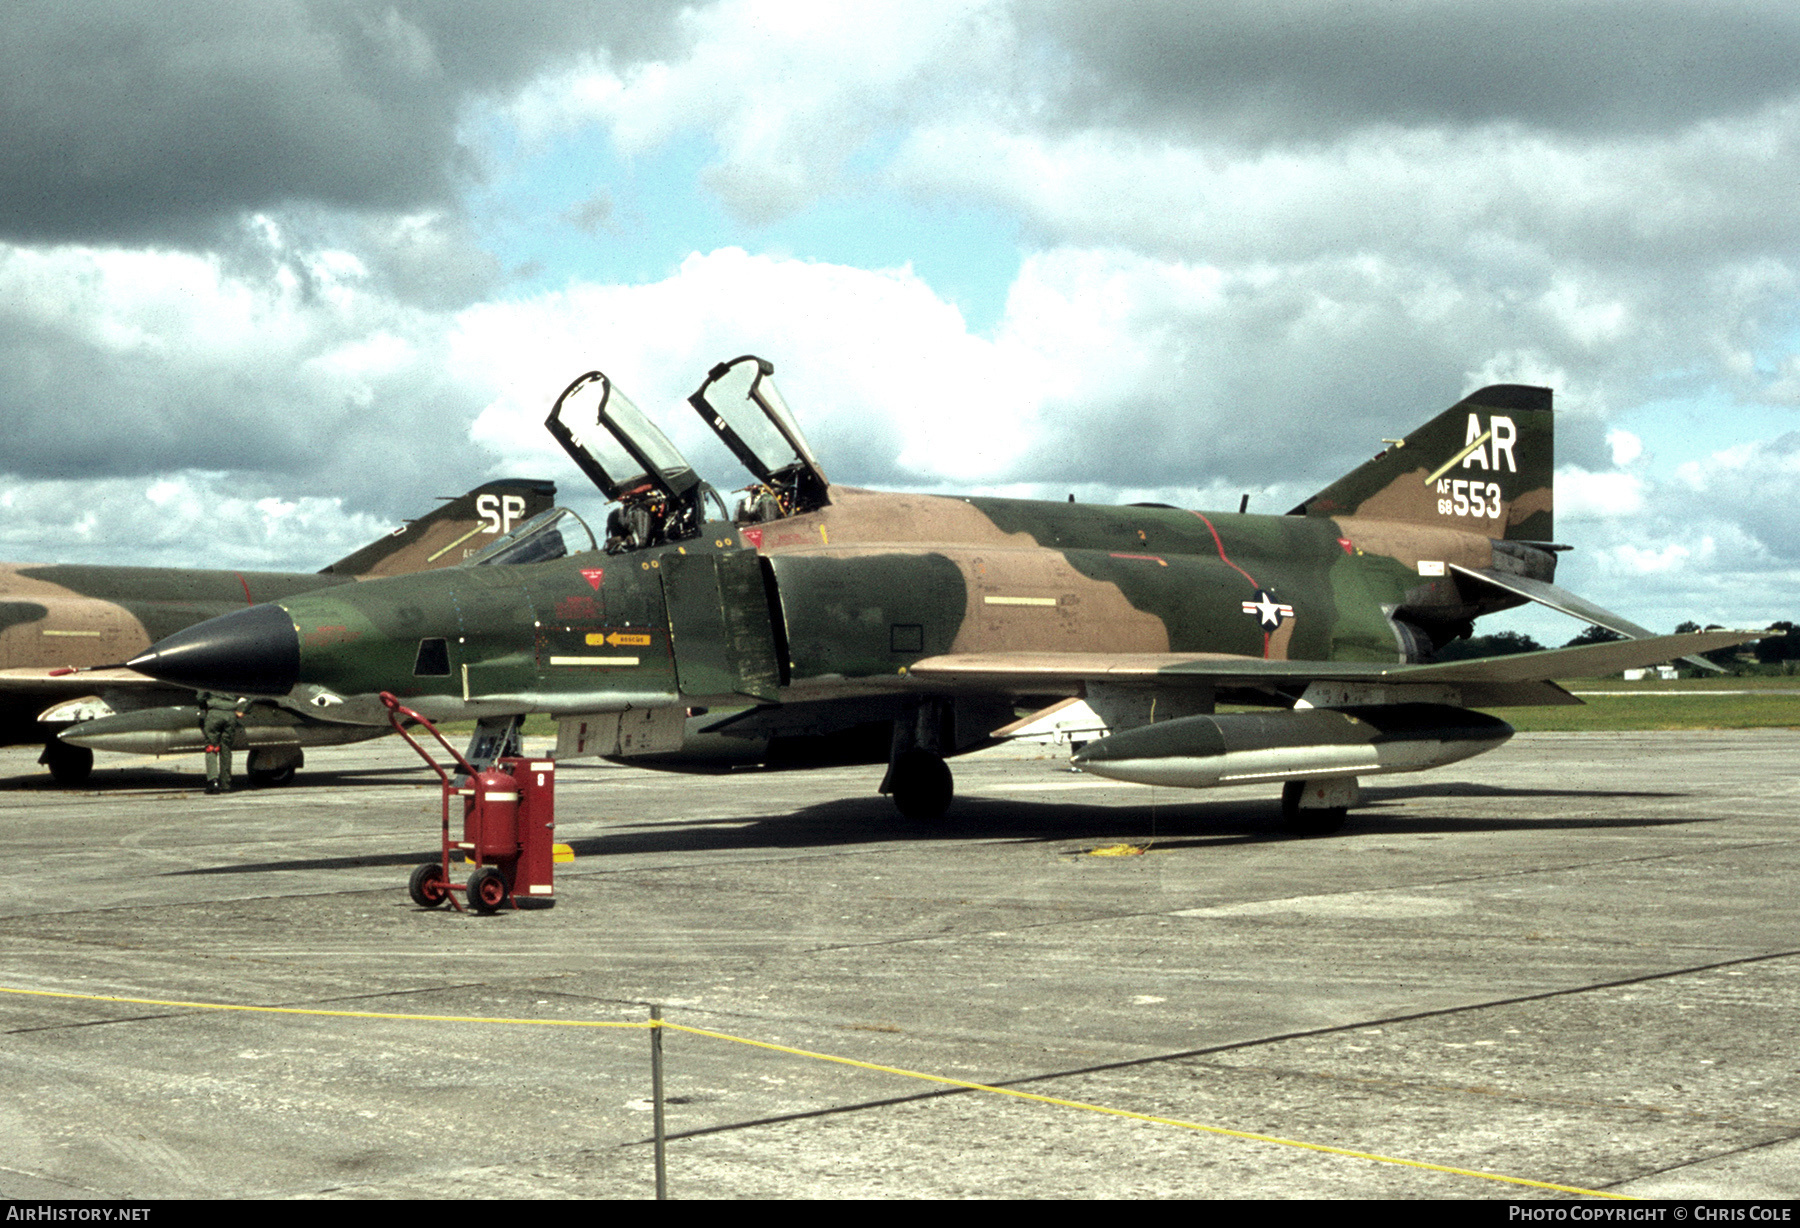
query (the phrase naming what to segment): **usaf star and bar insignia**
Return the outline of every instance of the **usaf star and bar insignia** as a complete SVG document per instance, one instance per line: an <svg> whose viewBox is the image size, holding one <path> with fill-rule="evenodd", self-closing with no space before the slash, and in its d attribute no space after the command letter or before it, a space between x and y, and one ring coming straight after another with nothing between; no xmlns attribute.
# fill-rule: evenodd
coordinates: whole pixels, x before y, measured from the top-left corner
<svg viewBox="0 0 1800 1228"><path fill-rule="evenodd" d="M1256 615L1262 628L1270 631L1278 629L1284 619L1294 618L1294 609L1291 605L1278 602L1267 589L1257 589L1254 600L1247 600L1242 603L1243 613Z"/></svg>

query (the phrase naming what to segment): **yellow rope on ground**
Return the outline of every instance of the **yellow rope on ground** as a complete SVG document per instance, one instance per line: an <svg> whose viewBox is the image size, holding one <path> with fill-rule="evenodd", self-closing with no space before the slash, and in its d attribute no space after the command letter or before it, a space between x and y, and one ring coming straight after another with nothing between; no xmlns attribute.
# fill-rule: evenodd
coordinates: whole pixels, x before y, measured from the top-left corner
<svg viewBox="0 0 1800 1228"><path fill-rule="evenodd" d="M403 1021L521 1025L527 1026L644 1029L655 1026L649 1022L525 1019L473 1016L432 1015L245 1005L62 992L0 987L0 992L21 995L194 1009L294 1015L396 1020Z"/></svg>
<svg viewBox="0 0 1800 1228"><path fill-rule="evenodd" d="M638 1029L660 1028L795 1056L954 1087L1229 1137L1351 1158L1576 1195L1629 1201L1630 1196L1372 1153L1147 1114L894 1067L673 1023L667 1020L641 1022L525 1019L478 1016L456 1016L245 1005L36 990L0 986L0 993L28 996L206 1010L405 1021L587 1028Z"/></svg>
<svg viewBox="0 0 1800 1228"><path fill-rule="evenodd" d="M760 1041L662 1021L662 1027L793 1055L968 1089L1175 1127L1359 1159L1548 1190L1611 1199L1630 1200L1630 1196L1388 1156L1146 1114L893 1067Z"/></svg>

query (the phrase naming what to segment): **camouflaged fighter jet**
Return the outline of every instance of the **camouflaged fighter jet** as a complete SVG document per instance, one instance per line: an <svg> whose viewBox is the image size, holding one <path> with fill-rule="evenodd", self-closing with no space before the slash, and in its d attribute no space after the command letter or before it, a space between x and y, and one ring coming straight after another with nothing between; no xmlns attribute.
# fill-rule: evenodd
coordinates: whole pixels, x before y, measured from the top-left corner
<svg viewBox="0 0 1800 1228"><path fill-rule="evenodd" d="M1579 702L1550 679L1610 672L1745 641L1759 633L1718 632L1657 637L1554 586L1551 391L1508 384L1481 389L1285 515L1215 514L1157 505L1105 506L883 493L831 485L774 386L769 363L750 356L717 366L689 401L757 479L731 511L664 436L597 371L580 377L558 398L546 426L615 504L600 548L575 516L558 509L462 567L285 598L201 624L161 642L130 666L182 686L302 698L344 720L381 721L380 690L433 717L502 719L542 711L560 718L558 756L599 755L677 769L885 759L882 788L908 817L941 816L954 790L946 759L1019 729L1018 710L1084 697L1106 728L1073 758L1082 770L1119 779L1194 787L1261 782L1283 785L1284 813L1299 831L1332 830L1356 801L1358 777L1444 765L1499 746L1512 730L1480 707ZM1433 663L1435 650L1469 632L1476 617L1534 601L1635 637L1626 641L1492 659ZM563 420L576 404L591 405L592 449ZM1257 705L1258 712L1217 712L1218 703Z"/></svg>
<svg viewBox="0 0 1800 1228"><path fill-rule="evenodd" d="M203 749L193 695L124 669L95 668L133 655L177 630L232 610L313 590L455 564L554 505L554 484L524 479L486 483L314 574L73 565L0 564L0 744L45 743L43 758L59 784L78 785L87 779L96 749L143 754L169 754ZM304 747L362 740L384 731L320 720L317 711L285 705L257 705L245 719L251 778L267 783L285 783L302 763Z"/></svg>

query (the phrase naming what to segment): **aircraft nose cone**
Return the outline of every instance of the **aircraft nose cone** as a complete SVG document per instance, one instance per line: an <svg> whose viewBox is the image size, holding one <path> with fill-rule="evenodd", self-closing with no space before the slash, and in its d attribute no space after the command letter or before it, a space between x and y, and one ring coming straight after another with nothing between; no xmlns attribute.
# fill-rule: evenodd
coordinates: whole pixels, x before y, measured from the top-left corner
<svg viewBox="0 0 1800 1228"><path fill-rule="evenodd" d="M256 605L196 624L160 641L138 657L126 663L128 667L165 682L200 690L228 691L237 694L286 695L298 682L300 651L298 631L288 614L277 605Z"/></svg>

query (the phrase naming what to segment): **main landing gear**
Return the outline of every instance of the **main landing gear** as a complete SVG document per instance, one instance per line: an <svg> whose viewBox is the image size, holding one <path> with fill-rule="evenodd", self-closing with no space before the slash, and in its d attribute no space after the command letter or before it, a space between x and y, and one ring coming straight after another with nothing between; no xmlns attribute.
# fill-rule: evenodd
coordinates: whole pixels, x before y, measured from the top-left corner
<svg viewBox="0 0 1800 1228"><path fill-rule="evenodd" d="M1348 808L1360 802L1360 790L1356 777L1335 777L1323 779L1293 780L1284 783L1281 802L1283 826L1292 834L1304 836L1326 835L1337 831L1345 824Z"/></svg>
<svg viewBox="0 0 1800 1228"><path fill-rule="evenodd" d="M279 787L291 784L300 768L304 766L304 751L298 747L258 747L250 750L247 761L247 769L251 784L255 787Z"/></svg>
<svg viewBox="0 0 1800 1228"><path fill-rule="evenodd" d="M898 810L907 819L918 822L929 822L942 818L947 812L954 795L953 775L943 758L935 753L915 748L903 752L890 763L886 789Z"/></svg>
<svg viewBox="0 0 1800 1228"><path fill-rule="evenodd" d="M901 815L912 822L934 822L946 815L954 796L954 780L940 750L947 743L952 711L948 700L924 699L895 718L889 766L879 791L890 796Z"/></svg>
<svg viewBox="0 0 1800 1228"><path fill-rule="evenodd" d="M48 767L56 784L64 788L77 788L87 783L95 760L91 748L72 745L53 736L48 739L38 762Z"/></svg>

